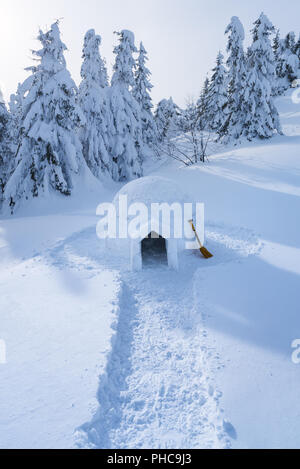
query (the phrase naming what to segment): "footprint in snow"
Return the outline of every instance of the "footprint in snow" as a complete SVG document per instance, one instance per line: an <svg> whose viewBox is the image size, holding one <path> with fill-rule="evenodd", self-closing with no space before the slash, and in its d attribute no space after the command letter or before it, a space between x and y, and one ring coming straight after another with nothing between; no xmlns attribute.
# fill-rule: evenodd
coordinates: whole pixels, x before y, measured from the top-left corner
<svg viewBox="0 0 300 469"><path fill-rule="evenodd" d="M234 427L229 421L225 420L223 422L223 428L225 432L226 432L229 437L235 440L237 439L237 433Z"/></svg>

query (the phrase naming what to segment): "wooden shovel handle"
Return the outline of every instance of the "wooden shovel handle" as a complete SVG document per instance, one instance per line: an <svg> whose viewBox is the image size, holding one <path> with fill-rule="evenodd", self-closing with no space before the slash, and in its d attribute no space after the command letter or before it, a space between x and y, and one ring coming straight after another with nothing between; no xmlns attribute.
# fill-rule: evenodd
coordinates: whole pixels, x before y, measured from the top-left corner
<svg viewBox="0 0 300 469"><path fill-rule="evenodd" d="M189 223L190 223L193 230L195 234L197 240L200 246L201 249L203 246L197 233L196 229L194 225L193 220L190 220Z"/></svg>

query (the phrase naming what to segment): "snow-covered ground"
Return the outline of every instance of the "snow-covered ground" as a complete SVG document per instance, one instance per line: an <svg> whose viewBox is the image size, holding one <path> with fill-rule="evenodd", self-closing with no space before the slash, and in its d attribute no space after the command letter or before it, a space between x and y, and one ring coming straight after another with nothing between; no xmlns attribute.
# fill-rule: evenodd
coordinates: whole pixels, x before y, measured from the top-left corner
<svg viewBox="0 0 300 469"><path fill-rule="evenodd" d="M78 198L63 205L57 201L45 210L42 203L31 217L31 207L14 218L0 220L0 339L5 340L7 349L7 363L0 366L0 448L68 448L72 447L139 448L143 447L180 448L271 448L300 447L298 425L300 414L300 365L293 364L291 342L300 337L299 290L300 260L300 108L287 97L279 100L285 135L264 143L251 143L214 155L207 164L184 168L177 163L163 160L150 171L173 179L196 200L206 204L207 247L215 254L208 262L192 251L181 254L179 272L171 272L166 268L151 265L139 274L129 272L127 260L118 253L105 250L96 236L96 205L112 199L118 188L115 184L87 198Z"/></svg>

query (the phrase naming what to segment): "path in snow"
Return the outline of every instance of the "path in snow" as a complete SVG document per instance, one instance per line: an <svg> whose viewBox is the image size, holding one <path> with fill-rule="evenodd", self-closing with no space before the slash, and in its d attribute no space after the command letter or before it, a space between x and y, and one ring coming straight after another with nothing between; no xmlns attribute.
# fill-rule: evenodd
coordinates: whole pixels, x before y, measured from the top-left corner
<svg viewBox="0 0 300 469"><path fill-rule="evenodd" d="M120 317L115 344L109 362L105 379L101 384L98 398L102 409L93 422L85 427L90 445L99 448L226 448L230 444L223 431L223 422L219 408L219 393L213 388L208 370L208 354L205 344L205 333L201 326L201 322L193 309L193 289L188 287L190 279L179 286L177 273L172 273L166 269L150 269L141 275L131 274L125 275Z"/></svg>
<svg viewBox="0 0 300 469"><path fill-rule="evenodd" d="M98 395L100 408L93 420L82 427L76 435L79 447L89 448L230 448L229 435L235 434L232 426L224 421L224 413L220 406L221 393L215 388L214 381L215 370L222 365L213 348L209 345L202 319L201 290L194 291L194 277L199 281L199 275L216 262L229 262L254 253L256 242L252 234L244 230L239 230L231 236L223 233L221 227L214 227L210 233L211 245L217 256L209 265L194 253L184 253L181 272L174 272L165 267L150 266L141 273L131 273L125 270L123 265L119 265L123 286L119 307L119 320L105 375L101 377ZM105 253L101 254L91 241L91 233L83 233L72 248L85 258L97 256L99 262L108 264L112 267L113 257L105 259Z"/></svg>
<svg viewBox="0 0 300 469"><path fill-rule="evenodd" d="M90 271L98 268L119 270L122 283L122 292L119 302L119 317L105 374L101 376L98 394L99 409L92 421L84 425L75 435L79 447L91 448L230 448L229 436L234 436L234 430L230 424L224 423L224 413L220 405L221 394L213 383L216 371L222 364L205 331L203 320L206 305L201 300L201 278L209 268L221 263L233 262L256 253L258 248L255 236L247 230L218 226L212 226L208 233L215 258L208 263L194 252L183 253L180 272L174 272L163 266L149 266L141 273L130 273L124 259L101 250L94 228L75 234L52 251L53 262L76 267L80 265Z"/></svg>

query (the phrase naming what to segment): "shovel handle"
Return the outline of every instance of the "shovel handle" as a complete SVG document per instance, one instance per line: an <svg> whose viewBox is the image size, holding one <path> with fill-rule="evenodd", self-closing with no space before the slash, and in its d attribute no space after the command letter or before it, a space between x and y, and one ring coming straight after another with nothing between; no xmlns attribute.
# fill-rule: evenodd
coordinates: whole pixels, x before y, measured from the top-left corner
<svg viewBox="0 0 300 469"><path fill-rule="evenodd" d="M203 246L197 233L196 229L194 225L193 220L190 220L189 223L190 223L193 230L195 234L197 240L200 246L201 249Z"/></svg>

